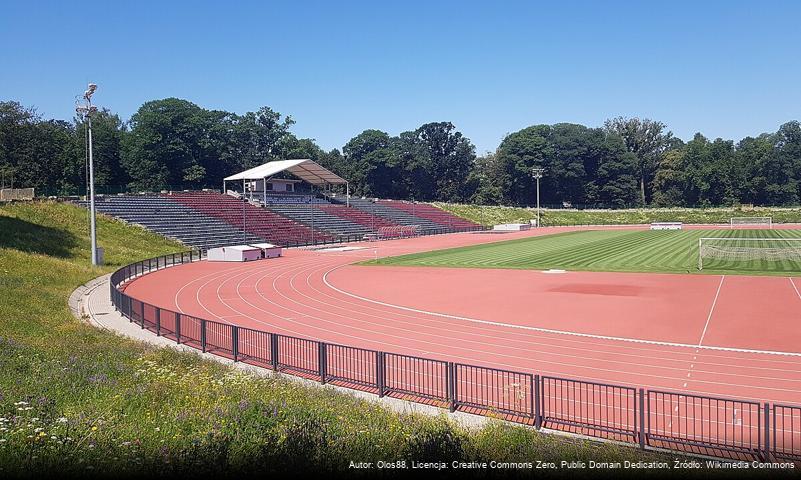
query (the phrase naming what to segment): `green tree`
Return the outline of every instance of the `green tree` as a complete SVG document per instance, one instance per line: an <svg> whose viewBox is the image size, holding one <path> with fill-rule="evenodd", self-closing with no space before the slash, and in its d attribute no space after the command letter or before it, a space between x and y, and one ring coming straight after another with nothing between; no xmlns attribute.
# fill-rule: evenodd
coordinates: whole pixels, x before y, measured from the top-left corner
<svg viewBox="0 0 801 480"><path fill-rule="evenodd" d="M475 157L475 149L468 139L449 122L431 122L423 125L416 130L413 138L418 147L415 151L418 155L413 156L413 162L404 162L408 170L427 171L432 178L428 184L433 184L433 189L418 189L413 192L417 198L429 200L434 199L444 201L461 201L469 197L467 179L474 165ZM414 186L421 186L415 182Z"/></svg>
<svg viewBox="0 0 801 480"><path fill-rule="evenodd" d="M682 148L672 149L666 152L661 158L652 183L653 187L653 192L652 203L657 207L685 206L687 203L685 192L685 188L687 180L684 168L684 149L682 145Z"/></svg>
<svg viewBox="0 0 801 480"><path fill-rule="evenodd" d="M496 154L494 164L490 169L491 173L487 181L494 182L501 193L500 203L508 205L530 205L535 193L535 185L531 175L531 169L536 166L544 168L546 159L549 155L548 137L552 128L547 125L536 125L521 130L507 136L501 143ZM555 201L552 188L543 188L543 199L545 203ZM549 176L544 179L543 183L547 185L550 181Z"/></svg>
<svg viewBox="0 0 801 480"><path fill-rule="evenodd" d="M647 119L616 117L605 122L604 127L607 131L615 133L622 137L629 152L634 153L638 161L638 172L640 187L640 201L644 206L650 197L648 190L648 186L652 180L662 154L671 144L672 134L663 123Z"/></svg>
<svg viewBox="0 0 801 480"><path fill-rule="evenodd" d="M798 204L801 194L801 143L801 124L797 121L792 121L781 126L776 134L772 136L773 148L771 153L760 166L759 174L764 183L763 203L770 205L785 205Z"/></svg>
<svg viewBox="0 0 801 480"><path fill-rule="evenodd" d="M394 197L393 192L399 187L395 184L401 180L400 170L397 161L398 156L393 139L387 133L377 130L366 130L353 138L343 147L344 158L342 164L342 170L351 183L351 190L354 194L381 197Z"/></svg>
<svg viewBox="0 0 801 480"><path fill-rule="evenodd" d="M118 187L127 183L127 178L120 159L122 139L125 133L124 125L119 116L105 109L92 114L92 121L94 179L97 191L103 192L105 187L113 186ZM87 181L86 176L87 146L87 122L83 119L77 117L74 121L74 147L75 151L74 162L66 166L63 183L65 189L83 192Z"/></svg>

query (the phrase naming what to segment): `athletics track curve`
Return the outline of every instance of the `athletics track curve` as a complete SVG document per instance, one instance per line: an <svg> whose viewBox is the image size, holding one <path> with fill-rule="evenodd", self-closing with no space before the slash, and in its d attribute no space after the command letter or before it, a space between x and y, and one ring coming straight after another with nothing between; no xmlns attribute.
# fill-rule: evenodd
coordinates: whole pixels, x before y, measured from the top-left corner
<svg viewBox="0 0 801 480"><path fill-rule="evenodd" d="M346 345L511 370L656 389L784 403L801 403L801 294L801 278L580 272L548 274L537 271L357 266L352 263L372 258L511 239L574 229L562 227L499 235L466 233L379 242L347 244L353 251L287 249L283 258L240 264L198 262L165 269L143 276L126 286L126 294L157 306L224 323Z"/></svg>

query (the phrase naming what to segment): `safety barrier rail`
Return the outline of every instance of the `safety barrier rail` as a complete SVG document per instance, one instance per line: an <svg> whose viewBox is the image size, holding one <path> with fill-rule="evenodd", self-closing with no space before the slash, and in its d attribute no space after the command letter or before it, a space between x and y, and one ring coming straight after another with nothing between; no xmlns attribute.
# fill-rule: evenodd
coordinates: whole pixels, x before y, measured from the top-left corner
<svg viewBox="0 0 801 480"><path fill-rule="evenodd" d="M262 331L199 318L149 304L127 295L125 289L127 282L147 273L203 259L202 252L190 251L145 260L120 268L110 276L110 294L114 307L131 321L156 334L197 349L230 359L319 381L441 407L504 419L552 431L556 430L597 438L632 443L644 449L653 448L724 458L801 461L801 406L760 404L750 400L705 396L679 392L661 391L505 370L367 349Z"/></svg>

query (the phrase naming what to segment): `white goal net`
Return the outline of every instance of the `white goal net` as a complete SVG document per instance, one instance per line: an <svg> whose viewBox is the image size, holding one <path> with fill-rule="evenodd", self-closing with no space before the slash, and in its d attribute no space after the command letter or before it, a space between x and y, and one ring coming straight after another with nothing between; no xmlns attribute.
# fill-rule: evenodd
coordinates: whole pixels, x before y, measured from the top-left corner
<svg viewBox="0 0 801 480"><path fill-rule="evenodd" d="M798 263L799 269L801 269L801 238L700 238L698 248L699 252L698 265L699 270L713 261L731 266L734 262L750 262L754 261L769 262L780 262L785 261Z"/></svg>
<svg viewBox="0 0 801 480"><path fill-rule="evenodd" d="M734 228L743 226L764 227L768 228L772 228L772 217L730 217L730 228Z"/></svg>

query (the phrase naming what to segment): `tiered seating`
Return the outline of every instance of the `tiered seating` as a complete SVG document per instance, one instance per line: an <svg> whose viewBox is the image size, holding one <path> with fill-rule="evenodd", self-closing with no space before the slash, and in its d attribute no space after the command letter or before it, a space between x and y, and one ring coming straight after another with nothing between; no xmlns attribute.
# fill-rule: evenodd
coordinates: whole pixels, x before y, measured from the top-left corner
<svg viewBox="0 0 801 480"><path fill-rule="evenodd" d="M430 220L448 229L470 229L479 227L479 225L463 218L459 217L427 203L413 203L401 201L387 200L380 200L379 202L390 207L408 212L416 216Z"/></svg>
<svg viewBox="0 0 801 480"><path fill-rule="evenodd" d="M315 229L323 230L331 233L337 236L361 236L372 231L369 227L351 221L336 215L331 214L315 205L293 205L282 204L278 205L270 205L269 209L293 220L309 226L313 225Z"/></svg>
<svg viewBox="0 0 801 480"><path fill-rule="evenodd" d="M377 234L379 239L383 239L404 238L418 236L419 234L419 228L416 224L411 226L399 226L383 227L379 228Z"/></svg>
<svg viewBox="0 0 801 480"><path fill-rule="evenodd" d="M313 230L309 227L273 212L268 209L254 206L228 195L208 192L172 192L164 196L191 208L222 220L232 225L242 226L243 222L243 205L244 207L244 222L246 231L267 239L271 243L283 246L289 246L301 243L308 243L334 240L333 236L317 229Z"/></svg>
<svg viewBox="0 0 801 480"><path fill-rule="evenodd" d="M374 202L371 200L355 198L350 198L350 205L371 214L382 217L397 225L419 225L422 233L442 230L443 226L430 220L413 215L403 210L397 209L379 202ZM338 201L343 202L344 200L337 199Z"/></svg>
<svg viewBox="0 0 801 480"><path fill-rule="evenodd" d="M199 248L211 248L228 245L246 243L264 242L265 238L243 231L221 220L206 215L166 198L156 195L123 195L121 196L98 196L95 203L97 211L142 226L162 235L176 239L187 245ZM88 202L78 202L81 206L88 207Z"/></svg>
<svg viewBox="0 0 801 480"><path fill-rule="evenodd" d="M385 218L367 212L354 207L349 207L345 205L335 204L328 204L317 207L330 214L346 219L350 221L367 227L372 231L376 231L382 227L393 227L398 225Z"/></svg>

